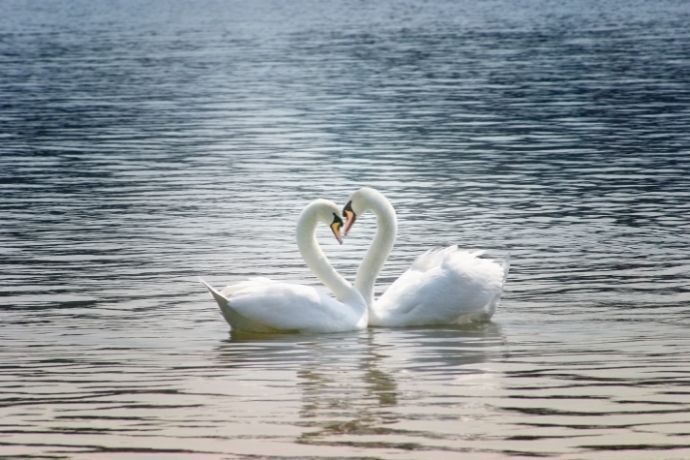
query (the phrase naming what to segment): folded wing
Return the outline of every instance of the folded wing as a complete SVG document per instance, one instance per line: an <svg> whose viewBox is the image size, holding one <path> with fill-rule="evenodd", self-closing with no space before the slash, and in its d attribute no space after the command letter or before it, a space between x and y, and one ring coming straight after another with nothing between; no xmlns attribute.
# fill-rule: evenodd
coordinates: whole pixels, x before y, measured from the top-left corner
<svg viewBox="0 0 690 460"><path fill-rule="evenodd" d="M444 249L428 251L417 258L410 268L388 288L376 303L370 319L370 324L396 327L462 323L489 319L493 314L501 294L508 266L506 261L499 261L481 257L482 251L472 252L458 249L456 245Z"/></svg>

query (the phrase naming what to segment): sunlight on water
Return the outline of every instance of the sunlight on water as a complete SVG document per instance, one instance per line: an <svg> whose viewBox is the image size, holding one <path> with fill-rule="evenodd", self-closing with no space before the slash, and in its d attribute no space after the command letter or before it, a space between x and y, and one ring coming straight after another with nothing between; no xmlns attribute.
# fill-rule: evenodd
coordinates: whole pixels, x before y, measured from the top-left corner
<svg viewBox="0 0 690 460"><path fill-rule="evenodd" d="M0 2L0 393L0 458L240 458L244 457L459 458L690 458L689 290L690 134L689 10L685 2L588 2L566 5L547 2L276 2L177 2ZM379 294L426 249L447 244L511 253L511 272L493 322L460 328L374 329L337 335L232 335L198 276L220 287L255 275L317 285L297 253L294 231L298 213L312 198L325 197L344 205L352 191L367 183L384 192L395 205L400 222L398 241L377 285ZM337 268L351 280L375 232L373 216L364 216L342 247L323 228L317 235Z"/></svg>

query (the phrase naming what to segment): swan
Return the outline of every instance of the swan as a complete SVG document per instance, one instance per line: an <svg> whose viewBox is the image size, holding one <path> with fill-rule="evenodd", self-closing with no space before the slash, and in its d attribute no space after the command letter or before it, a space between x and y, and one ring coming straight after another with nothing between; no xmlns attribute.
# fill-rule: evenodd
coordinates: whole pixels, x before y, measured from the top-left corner
<svg viewBox="0 0 690 460"><path fill-rule="evenodd" d="M342 243L341 229L343 222L339 215L340 209L333 201L318 199L306 205L299 218L297 228L297 242L299 250L308 267L333 293L337 300L330 296L326 290L303 285L276 281L261 277L256 277L225 288L220 292L204 281L200 279L218 303L224 317L234 331L265 332L340 332L366 328L368 320L367 306L361 294L332 267L316 240L315 231L319 222L328 224L337 240Z"/></svg>
<svg viewBox="0 0 690 460"><path fill-rule="evenodd" d="M440 249L430 250L417 257L409 269L405 272L374 302L373 293L375 281L393 246L397 232L396 212L387 198L381 192L369 187L363 187L355 192L342 210L346 221L343 234L347 235L358 217L368 211L373 211L377 220L377 233L357 271L355 285L367 302L369 310L369 326L399 327L454 324L488 320L493 314L501 294L508 268L507 262L481 258L482 251L471 252L460 249L455 245Z"/></svg>

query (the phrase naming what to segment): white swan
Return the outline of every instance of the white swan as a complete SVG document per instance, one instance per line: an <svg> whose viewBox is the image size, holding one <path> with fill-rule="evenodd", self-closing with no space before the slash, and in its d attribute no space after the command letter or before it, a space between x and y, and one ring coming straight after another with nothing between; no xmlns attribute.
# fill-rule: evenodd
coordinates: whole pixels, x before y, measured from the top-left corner
<svg viewBox="0 0 690 460"><path fill-rule="evenodd" d="M319 246L315 236L316 225L320 222L329 224L335 237L342 243L341 230L343 222L339 215L339 208L331 201L319 199L306 206L300 216L297 227L297 241L300 252L307 265L332 292L338 300L331 297L324 289L261 278L253 278L225 288L219 292L202 280L217 302L226 320L231 326L233 331L270 332L280 331L321 332L347 331L366 328L368 319L366 303L360 293L333 268Z"/></svg>
<svg viewBox="0 0 690 460"><path fill-rule="evenodd" d="M461 250L456 246L428 251L417 258L409 269L392 284L375 303L373 297L374 284L380 270L391 252L397 231L396 211L386 197L375 189L363 187L353 194L343 210L343 215L346 219L345 236L349 232L357 217L369 210L376 215L378 228L375 238L357 272L355 286L362 294L369 306L369 325L394 327L451 324L488 320L493 314L501 294L508 267L508 263L481 258L482 251L471 252Z"/></svg>

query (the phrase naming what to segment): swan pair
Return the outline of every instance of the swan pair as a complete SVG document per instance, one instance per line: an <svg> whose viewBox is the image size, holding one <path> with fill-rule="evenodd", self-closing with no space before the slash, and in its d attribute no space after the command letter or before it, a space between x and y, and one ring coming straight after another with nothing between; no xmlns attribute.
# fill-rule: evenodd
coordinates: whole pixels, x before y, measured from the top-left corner
<svg viewBox="0 0 690 460"><path fill-rule="evenodd" d="M225 288L220 293L202 280L217 302L226 320L234 330L257 332L295 331L306 332L335 332L362 329L368 326L404 327L462 323L489 319L494 312L501 294L508 267L506 263L480 257L482 251L472 252L462 251L455 246L428 251L417 258L409 269L398 278L378 300L374 300L374 286L376 278L392 249L397 234L397 220L394 208L385 196L373 188L363 187L354 193L341 212L347 222L340 218L340 209L331 200L317 199L305 207L298 220L297 231L298 248L307 266L335 296L335 299L322 289L256 277ZM354 287L336 272L319 246L315 236L316 227L320 222L329 225L336 239L342 244L343 236L349 233L357 218L370 210L377 216L377 230L374 240L358 270Z"/></svg>

